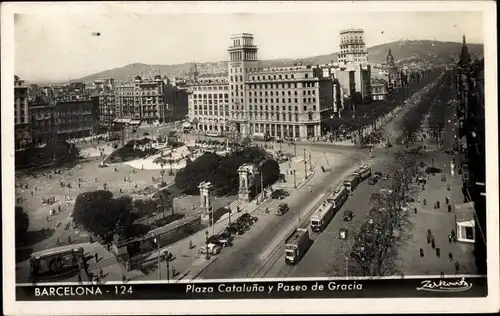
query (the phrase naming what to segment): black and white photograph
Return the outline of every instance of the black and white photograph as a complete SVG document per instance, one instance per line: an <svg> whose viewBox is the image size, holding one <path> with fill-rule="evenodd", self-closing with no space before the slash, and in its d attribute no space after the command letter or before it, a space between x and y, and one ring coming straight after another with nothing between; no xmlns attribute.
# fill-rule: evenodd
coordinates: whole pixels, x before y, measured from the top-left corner
<svg viewBox="0 0 500 316"><path fill-rule="evenodd" d="M424 312L457 311L461 305L472 311L498 311L499 279L496 11L494 2L252 2L181 2L11 3L2 5L2 144L3 292L7 315L181 313L242 313L242 307L250 313ZM386 302L360 303L365 299L390 299ZM339 308L327 299L343 300Z"/></svg>

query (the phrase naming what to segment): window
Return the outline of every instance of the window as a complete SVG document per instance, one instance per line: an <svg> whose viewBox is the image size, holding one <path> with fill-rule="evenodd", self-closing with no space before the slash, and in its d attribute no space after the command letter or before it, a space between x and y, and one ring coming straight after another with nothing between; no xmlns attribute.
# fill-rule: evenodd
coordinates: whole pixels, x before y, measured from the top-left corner
<svg viewBox="0 0 500 316"><path fill-rule="evenodd" d="M305 74L305 78L308 78L308 74Z"/></svg>

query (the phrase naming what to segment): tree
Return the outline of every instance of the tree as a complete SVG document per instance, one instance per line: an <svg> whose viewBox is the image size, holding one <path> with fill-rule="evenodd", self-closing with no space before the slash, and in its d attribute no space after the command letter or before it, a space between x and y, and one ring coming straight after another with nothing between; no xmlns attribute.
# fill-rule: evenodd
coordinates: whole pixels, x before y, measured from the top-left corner
<svg viewBox="0 0 500 316"><path fill-rule="evenodd" d="M354 243L343 247L344 256L348 258L350 274L376 277L397 274L398 248L405 243L407 235L411 230L411 213L405 206L405 202L414 192L410 185L411 180L418 155L413 152L402 151L395 156L392 169L396 170L392 177L392 183L379 192L370 196L370 203L371 207L368 218L358 231L351 232L355 237ZM337 266L329 270L338 272L342 269Z"/></svg>
<svg viewBox="0 0 500 316"><path fill-rule="evenodd" d="M164 181L164 172L163 168L166 163L167 163L167 159L166 159L162 157L158 157L152 162L161 166L161 172L160 170L161 178L161 182L163 185Z"/></svg>
<svg viewBox="0 0 500 316"><path fill-rule="evenodd" d="M113 199L113 195L110 191L98 190L100 191L85 192L78 195L74 205L73 218L76 224L80 225L87 230L98 236L102 237L109 240L115 232L125 237L128 227L126 226L131 224L131 218L133 207L132 202L132 198L128 196L121 197L117 199Z"/></svg>
<svg viewBox="0 0 500 316"><path fill-rule="evenodd" d="M267 152L257 147L248 147L241 150L235 151L229 155L222 157L212 153L206 153L198 158L176 173L175 178L175 182L177 187L185 192L192 193L198 192L198 186L200 182L207 181L211 182L214 187L215 194L219 196L233 194L237 193L239 186L239 176L237 171L240 166L246 163L252 163L259 164L260 162L271 158ZM272 166L268 169L273 172Z"/></svg>
<svg viewBox="0 0 500 316"><path fill-rule="evenodd" d="M28 215L23 209L21 206L16 206L15 209L15 233L16 243L19 243L25 235L28 229L30 223Z"/></svg>

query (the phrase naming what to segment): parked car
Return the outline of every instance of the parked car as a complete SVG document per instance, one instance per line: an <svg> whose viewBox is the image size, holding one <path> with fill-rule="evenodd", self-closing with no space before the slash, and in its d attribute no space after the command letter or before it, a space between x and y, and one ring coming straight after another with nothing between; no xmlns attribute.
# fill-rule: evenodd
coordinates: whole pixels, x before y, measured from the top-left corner
<svg viewBox="0 0 500 316"><path fill-rule="evenodd" d="M232 242L232 241L234 238L231 233L230 233L226 231L221 233L217 236L219 236L219 240L226 240L230 242Z"/></svg>
<svg viewBox="0 0 500 316"><path fill-rule="evenodd" d="M225 230L231 234L242 235L244 234L245 230L244 230L239 226L241 225L236 224L232 224L227 227L226 228Z"/></svg>
<svg viewBox="0 0 500 316"><path fill-rule="evenodd" d="M200 248L198 252L200 254L206 255L208 251L209 256L210 255L218 255L221 251L222 247L218 245L211 243L207 244L209 245L205 245L201 247Z"/></svg>
<svg viewBox="0 0 500 316"><path fill-rule="evenodd" d="M374 174L374 177L379 178L381 178L383 176L382 172L378 171L377 170Z"/></svg>
<svg viewBox="0 0 500 316"><path fill-rule="evenodd" d="M228 247L232 245L230 240L227 238L225 238L220 235L214 235L208 238L208 243L217 245L223 248Z"/></svg>
<svg viewBox="0 0 500 316"><path fill-rule="evenodd" d="M249 214L250 213L245 213L239 217L241 218L241 219L251 224L252 224L258 221L258 218Z"/></svg>
<svg viewBox="0 0 500 316"><path fill-rule="evenodd" d="M373 176L373 177L370 178L368 182L370 186L371 185L375 185L378 181L378 177Z"/></svg>
<svg viewBox="0 0 500 316"><path fill-rule="evenodd" d="M351 221L353 218L354 217L354 213L352 211L348 210L346 210L345 212L344 210L343 219L345 221Z"/></svg>
<svg viewBox="0 0 500 316"><path fill-rule="evenodd" d="M271 193L271 198L273 199L277 199L281 200L289 196L290 195L289 192L286 191L282 189L277 189Z"/></svg>
<svg viewBox="0 0 500 316"><path fill-rule="evenodd" d="M289 210L288 204L284 203L280 203L282 204L279 204L277 209L274 215L281 216L288 212Z"/></svg>

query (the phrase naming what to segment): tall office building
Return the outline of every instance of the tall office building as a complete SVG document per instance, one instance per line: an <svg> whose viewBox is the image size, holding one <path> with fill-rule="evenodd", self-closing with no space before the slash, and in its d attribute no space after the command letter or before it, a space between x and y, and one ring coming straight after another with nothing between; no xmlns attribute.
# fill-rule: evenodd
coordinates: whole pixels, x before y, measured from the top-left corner
<svg viewBox="0 0 500 316"><path fill-rule="evenodd" d="M228 66L229 74L229 86L230 108L232 119L235 124L236 131L244 135L251 134L249 122L249 110L245 98L247 95L246 84L250 72L258 69L258 64L257 47L253 42L253 34L242 33L231 36L232 45L228 49L230 60Z"/></svg>
<svg viewBox="0 0 500 316"><path fill-rule="evenodd" d="M357 63L368 63L368 56L365 44L364 37L364 29L347 29L340 31L341 40L340 47L341 51L338 57L340 63L348 63L352 62Z"/></svg>

